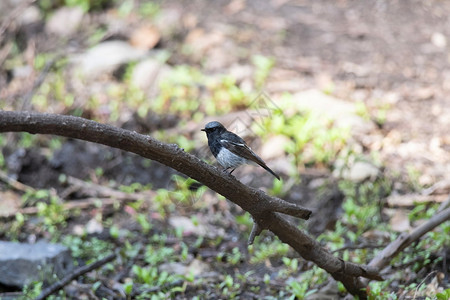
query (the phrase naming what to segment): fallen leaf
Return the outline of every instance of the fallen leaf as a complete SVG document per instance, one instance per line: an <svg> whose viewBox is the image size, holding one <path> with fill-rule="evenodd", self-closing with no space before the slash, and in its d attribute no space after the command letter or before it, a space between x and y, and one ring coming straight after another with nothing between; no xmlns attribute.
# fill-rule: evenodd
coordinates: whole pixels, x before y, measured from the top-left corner
<svg viewBox="0 0 450 300"><path fill-rule="evenodd" d="M11 191L0 191L0 216L4 217L9 216L11 216L17 213L20 208L22 201L20 195L17 194Z"/></svg>
<svg viewBox="0 0 450 300"><path fill-rule="evenodd" d="M409 194L405 195L394 195L387 198L387 202L390 207L406 207L413 206L418 203L426 203L430 202L441 203L445 201L448 197L447 195L426 195L412 194Z"/></svg>
<svg viewBox="0 0 450 300"><path fill-rule="evenodd" d="M161 36L157 28L151 25L145 25L135 30L131 35L130 40L130 44L136 48L149 50L155 47L159 41Z"/></svg>
<svg viewBox="0 0 450 300"><path fill-rule="evenodd" d="M387 211L389 215L390 214L392 215L390 219L390 225L392 229L393 230L399 232L403 232L407 231L411 229L410 223L408 215L408 211L407 211L403 209L395 209L393 210L384 210Z"/></svg>

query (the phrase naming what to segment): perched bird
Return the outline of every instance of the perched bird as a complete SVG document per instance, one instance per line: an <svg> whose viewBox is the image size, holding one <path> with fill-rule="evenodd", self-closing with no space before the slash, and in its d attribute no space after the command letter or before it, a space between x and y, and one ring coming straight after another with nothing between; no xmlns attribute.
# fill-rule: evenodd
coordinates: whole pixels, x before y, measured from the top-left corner
<svg viewBox="0 0 450 300"><path fill-rule="evenodd" d="M220 123L215 121L206 124L205 128L201 130L206 132L209 147L212 153L217 160L225 169L225 171L232 168L230 174L239 166L246 163L254 162L269 172L280 181L280 177L266 165L264 161L248 147L243 139L237 135L229 131Z"/></svg>

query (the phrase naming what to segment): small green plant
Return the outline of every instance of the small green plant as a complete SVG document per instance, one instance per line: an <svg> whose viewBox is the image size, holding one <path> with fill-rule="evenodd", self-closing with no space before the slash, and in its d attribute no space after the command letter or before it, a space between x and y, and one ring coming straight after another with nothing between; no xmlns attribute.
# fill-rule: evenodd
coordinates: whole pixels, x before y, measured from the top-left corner
<svg viewBox="0 0 450 300"><path fill-rule="evenodd" d="M140 3L139 10L140 15L144 17L151 18L153 18L157 16L160 12L160 7L159 3L153 2L142 2L144 3Z"/></svg>
<svg viewBox="0 0 450 300"><path fill-rule="evenodd" d="M318 289L313 289L310 287L321 284L326 281L328 276L324 270L315 266L310 270L306 271L301 274L298 279L291 278L288 282L287 287L287 291L292 294L291 299L304 299L309 296L315 293ZM292 264L292 261L288 262Z"/></svg>
<svg viewBox="0 0 450 300"><path fill-rule="evenodd" d="M5 166L5 159L3 155L3 153L4 152L0 151L0 169L3 169ZM0 136L0 148L4 148L2 147L4 146L6 142L3 136Z"/></svg>
<svg viewBox="0 0 450 300"><path fill-rule="evenodd" d="M220 261L222 261L225 257L226 259L226 261L230 263L232 265L236 265L240 263L242 258L242 254L239 248L238 247L234 247L231 253L220 252L217 256L217 260Z"/></svg>
<svg viewBox="0 0 450 300"><path fill-rule="evenodd" d="M167 213L174 211L176 207L174 203L171 200L171 198L170 191L166 189L158 189L154 198L154 202L153 204L158 212L163 217L167 215Z"/></svg>
<svg viewBox="0 0 450 300"><path fill-rule="evenodd" d="M136 182L127 186L123 185L119 186L119 190L123 191L123 192L132 194L138 192L146 190L150 190L152 186L151 185L151 184L144 185L140 183Z"/></svg>
<svg viewBox="0 0 450 300"><path fill-rule="evenodd" d="M44 227L53 237L55 240L60 233L58 229L65 227L67 219L69 215L68 211L64 209L64 207L59 198L55 196L50 196L50 203L41 202L37 203L38 216L42 218Z"/></svg>
<svg viewBox="0 0 450 300"><path fill-rule="evenodd" d="M93 238L81 237L70 235L65 235L61 242L70 249L73 257L78 258L85 260L89 263L90 261L94 261L109 254L114 249L114 245L106 241L104 241L94 237Z"/></svg>
<svg viewBox="0 0 450 300"><path fill-rule="evenodd" d="M283 182L279 180L275 180L274 178L273 183L273 185L271 190L270 191L271 194L275 196L282 197L284 196L285 192L283 189Z"/></svg>
<svg viewBox="0 0 450 300"><path fill-rule="evenodd" d="M342 219L346 226L353 226L357 231L347 231L346 236L353 241L364 232L373 228L380 228L380 223L383 223L380 218L379 207L381 200L390 189L390 182L386 179L380 179L373 182L366 182L362 184L357 184L350 181L343 181L339 182L339 186L345 195L345 200L342 206L345 212Z"/></svg>
<svg viewBox="0 0 450 300"><path fill-rule="evenodd" d="M206 190L206 186L202 186L195 190L192 190L191 187L193 184L197 184L198 182L190 178L187 178L173 174L172 179L175 184L174 190L169 193L170 198L173 204L179 207L181 206L191 208L195 205L202 196ZM195 219L192 221L196 221Z"/></svg>
<svg viewBox="0 0 450 300"><path fill-rule="evenodd" d="M436 294L436 298L439 300L446 300L450 299L450 289L447 289L442 292Z"/></svg>
<svg viewBox="0 0 450 300"><path fill-rule="evenodd" d="M256 243L252 246L249 246L249 250L253 255L249 261L253 264L260 263L265 261L268 259L276 257L281 257L286 255L289 249L289 245L282 243L277 237L273 241L269 242L260 243Z"/></svg>
<svg viewBox="0 0 450 300"><path fill-rule="evenodd" d="M370 115L369 111L367 107L363 101L357 101L355 104L355 106L356 114L360 116L361 117L366 120L370 120Z"/></svg>
<svg viewBox="0 0 450 300"><path fill-rule="evenodd" d="M387 280L385 281L371 281L367 290L368 292L368 300L379 300L377 299L384 300L394 300L398 299L395 293L387 293L386 291L390 285L391 281Z"/></svg>
<svg viewBox="0 0 450 300"><path fill-rule="evenodd" d="M179 287L169 287L170 284L182 278L178 275L172 275L165 271L159 272L156 266L141 267L137 265L133 265L132 271L136 277L135 282L144 284L149 287L160 287L164 290L168 290L170 294L184 291L185 286ZM150 296L143 293L140 297ZM164 296L164 293L156 294L159 295ZM153 296L150 297L153 299Z"/></svg>
<svg viewBox="0 0 450 300"><path fill-rule="evenodd" d="M111 226L109 230L110 236L114 239L118 239L120 235L120 228L119 230L118 226L114 225L112 226Z"/></svg>
<svg viewBox="0 0 450 300"><path fill-rule="evenodd" d="M127 296L131 296L132 290L133 292L133 287L134 283L133 280L128 280L130 281L126 281L123 286L124 291Z"/></svg>
<svg viewBox="0 0 450 300"><path fill-rule="evenodd" d="M285 151L293 156L295 165L300 166L306 164L328 164L332 162L343 148L349 135L349 131L341 128L334 127L332 122L322 120L319 116L308 113L297 114L288 116L284 114L281 110L275 110L270 118L263 119L263 126L255 128L256 134L262 134L267 131L276 134L283 135L289 138L289 142L285 143Z"/></svg>
<svg viewBox="0 0 450 300"><path fill-rule="evenodd" d="M421 171L411 164L406 166L407 173L409 182L411 188L416 191L420 191L422 188L420 181Z"/></svg>
<svg viewBox="0 0 450 300"><path fill-rule="evenodd" d="M145 256L144 258L145 262L149 264L150 265L156 265L160 263L170 261L171 259L175 259L175 255L174 257L175 252L173 248L166 247L162 247L158 248L153 245L148 245L145 252Z"/></svg>
<svg viewBox="0 0 450 300"><path fill-rule="evenodd" d="M291 272L297 272L298 270L298 259L294 258L283 257L282 260L285 265L289 270Z"/></svg>
<svg viewBox="0 0 450 300"><path fill-rule="evenodd" d="M327 231L323 233L318 237L318 241L321 242L327 242L330 248L330 250L335 250L344 246L345 242L345 237L346 233L348 230L341 220L336 221L335 229L332 231Z"/></svg>
<svg viewBox="0 0 450 300"><path fill-rule="evenodd" d="M241 286L239 282L235 282L232 276L228 274L229 275L226 275L222 283L218 284L221 291L222 295L226 296L229 299L235 299L238 294L240 290Z"/></svg>
<svg viewBox="0 0 450 300"><path fill-rule="evenodd" d="M28 299L33 299L35 298L41 293L43 285L43 282L35 282L33 283L25 286L22 291L22 297L18 298L23 300Z"/></svg>
<svg viewBox="0 0 450 300"><path fill-rule="evenodd" d="M292 293L292 295L290 299L304 299L311 294L312 294L317 291L315 290L317 289L309 289L309 285L308 282L304 281L300 282L295 280L290 280L287 285L287 288L288 292Z"/></svg>
<svg viewBox="0 0 450 300"><path fill-rule="evenodd" d="M152 229L153 225L150 223L146 214L139 213L136 217L137 222L138 222L141 227L144 234L147 234Z"/></svg>
<svg viewBox="0 0 450 300"><path fill-rule="evenodd" d="M275 64L275 63L274 59L266 57L262 55L254 55L251 59L252 62L256 68L254 76L256 87L261 88L265 82L271 70Z"/></svg>
<svg viewBox="0 0 450 300"><path fill-rule="evenodd" d="M50 149L53 151L58 150L61 148L62 144L62 139L59 137L52 137L49 142Z"/></svg>
<svg viewBox="0 0 450 300"><path fill-rule="evenodd" d="M374 120L380 127L384 125L385 124L387 119L387 115L392 106L390 103L383 103L385 104L381 104L373 110L374 116Z"/></svg>
<svg viewBox="0 0 450 300"><path fill-rule="evenodd" d="M19 237L23 227L24 227L25 223L27 219L26 215L21 214L23 213L18 212L15 216L15 220L11 223L9 227L7 226L3 226L3 224L1 224L0 229L0 233L5 234L10 238L10 239L15 240Z"/></svg>
<svg viewBox="0 0 450 300"><path fill-rule="evenodd" d="M124 0L126 1L121 1L121 3L118 8L118 15L121 17L125 17L127 16L133 11L134 7L134 2L130 0Z"/></svg>
<svg viewBox="0 0 450 300"><path fill-rule="evenodd" d="M18 143L19 147L26 148L31 148L35 143L37 136L26 132L24 132L20 134L21 138Z"/></svg>
<svg viewBox="0 0 450 300"><path fill-rule="evenodd" d="M240 215L235 216L235 221L236 219L237 224L242 225L248 228L252 228L251 227L253 223L253 220L251 216L248 212L246 212Z"/></svg>

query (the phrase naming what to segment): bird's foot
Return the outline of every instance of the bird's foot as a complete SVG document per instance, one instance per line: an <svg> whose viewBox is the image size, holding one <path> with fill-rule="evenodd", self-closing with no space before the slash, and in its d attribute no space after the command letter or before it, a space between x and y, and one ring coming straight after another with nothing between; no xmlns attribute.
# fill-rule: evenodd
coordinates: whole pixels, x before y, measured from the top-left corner
<svg viewBox="0 0 450 300"><path fill-rule="evenodd" d="M223 169L223 172L228 173L230 175L232 175L233 171L237 168L233 168L229 173L228 170L232 167L228 167L228 168Z"/></svg>

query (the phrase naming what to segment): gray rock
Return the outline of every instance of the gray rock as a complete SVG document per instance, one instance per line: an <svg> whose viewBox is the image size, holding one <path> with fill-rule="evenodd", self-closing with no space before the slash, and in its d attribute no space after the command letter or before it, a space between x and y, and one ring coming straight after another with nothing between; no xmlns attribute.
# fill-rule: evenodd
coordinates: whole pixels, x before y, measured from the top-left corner
<svg viewBox="0 0 450 300"><path fill-rule="evenodd" d="M369 133L375 129L375 124L368 120L364 120L361 116L357 115L356 106L354 103L344 101L335 97L327 95L318 90L312 89L311 90L303 91L295 94L292 98L292 102L293 106L301 110L306 110L329 119L334 120L336 126L344 128L350 128L353 133L361 134L365 134Z"/></svg>
<svg viewBox="0 0 450 300"><path fill-rule="evenodd" d="M349 180L356 183L362 182L366 180L371 180L371 181L375 180L380 173L380 170L374 165L368 162L362 161L358 161L349 167L343 166L339 166L341 163L336 162L335 167L336 165L334 174L336 177L340 177L344 179Z"/></svg>
<svg viewBox="0 0 450 300"><path fill-rule="evenodd" d="M22 4L26 0L3 0L1 1L0 2L0 17L1 19L10 14L14 9L16 7Z"/></svg>
<svg viewBox="0 0 450 300"><path fill-rule="evenodd" d="M42 20L42 14L39 9L35 6L28 6L30 7L26 8L20 16L18 16L18 19L21 24L22 25L26 25L34 23L39 22Z"/></svg>
<svg viewBox="0 0 450 300"><path fill-rule="evenodd" d="M209 264L198 259L194 259L189 265L186 271L186 274L191 274L194 276L198 276L202 274L204 274L211 271L210 265Z"/></svg>
<svg viewBox="0 0 450 300"><path fill-rule="evenodd" d="M273 136L268 139L263 145L260 152L261 156L264 160L268 160L284 156L285 152L285 148L290 141L290 139L283 135L276 135L278 136Z"/></svg>
<svg viewBox="0 0 450 300"><path fill-rule="evenodd" d="M210 265L198 259L194 259L187 265L180 262L174 262L164 263L159 266L159 272L165 271L170 274L185 275L192 274L190 275L197 276L208 272L211 270Z"/></svg>
<svg viewBox="0 0 450 300"><path fill-rule="evenodd" d="M28 77L32 74L33 70L33 68L29 65L24 65L26 66L21 66L15 67L12 71L13 77L15 78L19 78L24 79Z"/></svg>
<svg viewBox="0 0 450 300"><path fill-rule="evenodd" d="M170 274L185 275L187 274L188 267L185 265L179 262L171 262L167 263L164 263L159 266L159 271L162 272L164 271Z"/></svg>
<svg viewBox="0 0 450 300"><path fill-rule="evenodd" d="M183 229L183 233L186 235L194 234L200 236L204 236L208 232L207 231L204 225L200 224L194 224L192 220L190 218L183 216L173 216L169 218L169 223L172 227L177 228L181 228Z"/></svg>
<svg viewBox="0 0 450 300"><path fill-rule="evenodd" d="M167 65L153 58L149 58L142 61L137 64L132 72L131 81L132 84L146 92L147 96L153 96L158 94L159 90L159 84L163 78L169 75L172 69Z"/></svg>
<svg viewBox="0 0 450 300"><path fill-rule="evenodd" d="M49 19L46 24L46 28L47 32L61 36L69 36L77 31L80 25L84 15L84 12L82 8L78 6L72 7L63 7L57 10Z"/></svg>
<svg viewBox="0 0 450 300"><path fill-rule="evenodd" d="M133 47L128 43L124 41L106 41L90 49L86 52L73 58L72 62L80 67L83 74L87 77L91 78L106 73L112 72L121 65L129 62L138 60L142 58L147 54L147 50L138 49Z"/></svg>
<svg viewBox="0 0 450 300"><path fill-rule="evenodd" d="M35 244L27 244L21 243L0 241L0 283L10 286L22 287L35 281L39 281L52 282L63 276L74 267L68 248L59 244L51 244L44 242L39 242Z"/></svg>

